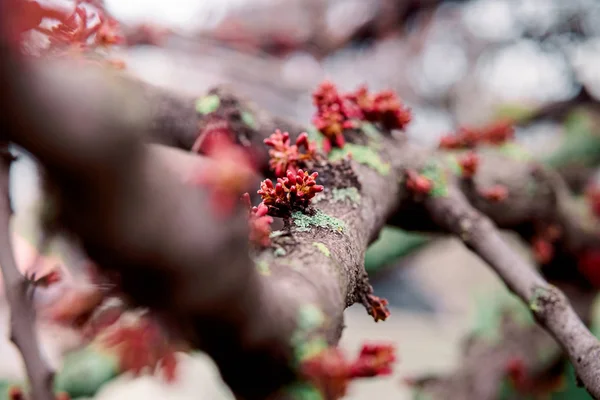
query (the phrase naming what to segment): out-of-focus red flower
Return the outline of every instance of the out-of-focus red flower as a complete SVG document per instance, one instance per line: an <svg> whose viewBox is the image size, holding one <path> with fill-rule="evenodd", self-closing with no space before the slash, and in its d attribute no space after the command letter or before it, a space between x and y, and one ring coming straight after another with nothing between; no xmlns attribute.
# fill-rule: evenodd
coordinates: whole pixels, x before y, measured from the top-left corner
<svg viewBox="0 0 600 400"><path fill-rule="evenodd" d="M216 135L211 137L210 144L206 146L206 155L215 160L214 164L210 168L206 168L200 171L192 177L192 182L206 187L210 189L211 199L211 203L215 212L221 216L229 216L233 211L241 194L245 192L255 177L255 166L251 156L247 151L233 142L228 136L222 135Z"/></svg>
<svg viewBox="0 0 600 400"><path fill-rule="evenodd" d="M495 185L491 187L480 191L481 196L486 199L492 202L500 202L505 200L508 196L508 189L503 185Z"/></svg>
<svg viewBox="0 0 600 400"><path fill-rule="evenodd" d="M371 377L390 374L392 365L396 359L394 346L386 344L365 344L356 360L350 363L338 348L330 348L306 360L301 363L301 373L319 389L325 398L334 400L342 398L346 394L349 381L353 379Z"/></svg>
<svg viewBox="0 0 600 400"><path fill-rule="evenodd" d="M456 134L445 135L440 139L439 147L443 149L471 149L481 144L496 145L500 145L514 139L514 128L510 120L499 120L479 128L465 127L461 127Z"/></svg>
<svg viewBox="0 0 600 400"><path fill-rule="evenodd" d="M268 211L268 207L262 203L255 207L252 207L249 193L245 193L242 197L242 200L248 208L249 216L249 236L250 242L260 247L267 247L271 245L270 237L271 229L270 227L273 222L273 218L267 215Z"/></svg>
<svg viewBox="0 0 600 400"><path fill-rule="evenodd" d="M460 157L458 161L461 168L463 178L469 179L473 177L477 171L479 164L479 158L475 152L471 151L466 154Z"/></svg>
<svg viewBox="0 0 600 400"><path fill-rule="evenodd" d="M156 323L148 318L142 318L135 323L129 326L120 326L108 332L102 338L101 343L110 348L116 348L119 354L120 366L121 372L129 371L138 376L146 367L154 372L160 364L163 368L167 380L171 382L175 380L176 376L176 366L177 362L174 354L175 350L170 344Z"/></svg>
<svg viewBox="0 0 600 400"><path fill-rule="evenodd" d="M578 254L578 268L580 271L595 288L600 288L600 249L587 249Z"/></svg>
<svg viewBox="0 0 600 400"><path fill-rule="evenodd" d="M406 182L406 186L409 190L415 194L422 195L426 195L430 193L433 187L433 183L427 178L419 174L413 170L408 170L406 174L407 177Z"/></svg>

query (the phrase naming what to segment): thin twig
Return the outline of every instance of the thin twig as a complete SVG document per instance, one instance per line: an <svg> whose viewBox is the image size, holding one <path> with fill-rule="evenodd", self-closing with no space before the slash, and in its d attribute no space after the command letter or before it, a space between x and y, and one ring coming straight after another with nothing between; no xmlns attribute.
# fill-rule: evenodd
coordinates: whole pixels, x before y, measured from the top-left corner
<svg viewBox="0 0 600 400"><path fill-rule="evenodd" d="M535 268L518 255L502 238L499 231L492 221L471 206L462 193L452 188L447 197L432 197L425 202L433 220L441 226L461 238L465 245L490 265L511 291L529 306L536 319L557 341L563 348L569 357L581 382L595 399L600 399L600 344L579 318L562 292L557 288L551 285L537 272Z"/></svg>
<svg viewBox="0 0 600 400"><path fill-rule="evenodd" d="M16 265L13 253L11 240L10 219L12 212L9 194L9 175L10 165L13 160L13 155L8 151L8 142L1 142L0 148L0 261L6 294L11 311L10 326L10 339L18 348L22 356L30 383L32 399L41 400L53 400L53 372L46 361L42 357L35 330L35 314L29 290L30 283L19 271Z"/></svg>

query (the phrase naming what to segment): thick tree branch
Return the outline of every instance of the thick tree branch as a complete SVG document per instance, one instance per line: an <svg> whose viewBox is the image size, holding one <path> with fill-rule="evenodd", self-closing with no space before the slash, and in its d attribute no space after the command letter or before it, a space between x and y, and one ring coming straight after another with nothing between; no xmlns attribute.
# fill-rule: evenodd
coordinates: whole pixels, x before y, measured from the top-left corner
<svg viewBox="0 0 600 400"><path fill-rule="evenodd" d="M33 308L30 283L19 271L16 265L12 248L10 222L12 211L9 193L9 171L13 157L9 151L7 142L3 141L0 144L0 264L4 281L5 290L10 309L10 337L21 353L31 386L31 395L37 400L54 400L53 387L53 372L46 361L42 357L35 328L35 312Z"/></svg>
<svg viewBox="0 0 600 400"><path fill-rule="evenodd" d="M448 197L429 198L425 204L435 222L460 238L474 252L490 265L509 288L527 304L540 324L547 329L568 354L582 383L595 399L600 399L600 344L581 321L562 292L547 282L536 272L535 268L517 255L503 239L491 220L477 211L458 190L451 188Z"/></svg>
<svg viewBox="0 0 600 400"><path fill-rule="evenodd" d="M150 130L152 138L190 149L206 117L196 114L191 103L173 97L165 98L148 86L139 97L140 84L105 75L68 73L46 67L26 74L14 71L2 95L11 100L11 107L4 115L13 128L11 139L36 155L48 171L48 178L57 190L61 222L81 239L89 255L105 269L116 269L122 274L124 291L138 304L148 305L176 324L191 342L203 348L216 360L224 377L237 394L257 399L291 379L290 338L297 337L298 313L308 304L322 310L325 320L315 331L333 345L341 336L343 309L354 302L367 302L370 291L363 265L365 249L396 209L398 219L410 225L419 217L422 230L439 229L439 221L432 220L403 185L406 170L420 170L440 157L410 145L405 139L381 133L368 140L357 131L348 140L371 146L371 161L346 159L333 162L318 162L314 167L327 190L315 205L318 217L297 215L287 221L288 226L273 239L274 247L253 256L263 278L249 265L244 224L233 222L226 224L216 220L202 190L181 184L181 177L165 166L165 158L177 157L176 171L204 161L174 150L163 152L143 146L139 138ZM563 335L571 328L587 340L590 335L562 298L533 271L516 267L525 264L493 232L485 241L486 259L491 262L502 256L509 286L529 301L535 288L547 290L540 295L538 317L562 344L574 345L567 349L575 359L593 343L572 343ZM298 127L287 125L226 92L216 91L222 105L214 114L229 121L242 144L259 143L277 127L297 132ZM539 175L540 190L515 193L516 205L485 202L477 206L504 226L514 226L545 214L531 211L534 207L556 213L556 208L543 208L556 203L556 193L548 189L544 173ZM481 176L514 182L516 189L532 178L531 165L523 162L516 180L498 173L498 169L483 172ZM255 122L253 127L244 126L239 112L250 111ZM461 193L452 191L467 210L475 212ZM342 189L354 193L348 199L334 195ZM591 233L575 224L585 239ZM36 110L34 118L27 118L26 110ZM582 364L582 372L596 373ZM268 383L264 381L265 370L271 375ZM548 317L554 315L564 319L556 321ZM94 94L83 99L78 93ZM577 325L560 325L565 320Z"/></svg>

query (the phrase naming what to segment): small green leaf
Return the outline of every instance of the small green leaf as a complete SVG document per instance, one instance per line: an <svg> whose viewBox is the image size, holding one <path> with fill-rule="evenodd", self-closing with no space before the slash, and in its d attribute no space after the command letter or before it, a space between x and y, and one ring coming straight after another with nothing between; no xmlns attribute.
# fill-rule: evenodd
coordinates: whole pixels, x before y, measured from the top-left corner
<svg viewBox="0 0 600 400"><path fill-rule="evenodd" d="M215 111L219 108L220 104L220 98L216 95L208 95L201 98L196 101L196 111L204 115L209 114Z"/></svg>
<svg viewBox="0 0 600 400"><path fill-rule="evenodd" d="M245 111L243 111L241 114L242 121L249 127L253 129L257 128L255 119L251 112Z"/></svg>

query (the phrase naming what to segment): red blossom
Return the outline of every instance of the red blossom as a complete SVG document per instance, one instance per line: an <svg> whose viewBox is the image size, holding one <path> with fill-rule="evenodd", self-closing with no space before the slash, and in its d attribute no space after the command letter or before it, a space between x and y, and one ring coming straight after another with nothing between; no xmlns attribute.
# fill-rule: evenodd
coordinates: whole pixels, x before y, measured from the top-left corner
<svg viewBox="0 0 600 400"><path fill-rule="evenodd" d="M509 379L515 388L520 391L527 389L529 380L527 370L524 362L522 358L518 357L513 357L507 361L505 368L506 374Z"/></svg>
<svg viewBox="0 0 600 400"><path fill-rule="evenodd" d="M578 269L595 288L600 288L600 249L587 249L578 254Z"/></svg>
<svg viewBox="0 0 600 400"><path fill-rule="evenodd" d="M260 247L267 247L271 245L270 236L271 230L270 226L273 222L273 218L267 215L268 211L268 207L261 202L257 207L252 207L249 193L245 193L242 197L242 200L248 208L249 214L249 238L250 242Z"/></svg>
<svg viewBox="0 0 600 400"><path fill-rule="evenodd" d="M303 164L309 160L314 160L316 156L316 147L314 143L309 141L307 133L301 133L297 139L295 145L290 145L290 140L289 133L276 130L270 137L264 140L264 143L271 148L269 152L270 159L269 163L271 168L277 177L281 177L285 176L287 170L297 171L299 164ZM302 153L301 149L305 150Z"/></svg>
<svg viewBox="0 0 600 400"><path fill-rule="evenodd" d="M349 362L338 348L330 348L302 362L301 367L301 373L318 388L326 399L336 400L341 398L346 394L349 381L354 379L386 375L391 374L391 366L396 359L394 346L386 344L371 345L367 343L362 349L356 361Z"/></svg>
<svg viewBox="0 0 600 400"><path fill-rule="evenodd" d="M356 105L359 110L354 112L355 117L359 119L362 114L366 120L380 124L387 129L404 129L411 120L412 116L410 110L402 104L395 93L389 90L380 92L373 94L369 93L367 87L363 85L356 91L347 95L347 99Z"/></svg>
<svg viewBox="0 0 600 400"><path fill-rule="evenodd" d="M532 242L534 256L537 262L541 264L546 264L550 262L554 256L554 247L552 243L548 240L542 237L535 237Z"/></svg>
<svg viewBox="0 0 600 400"><path fill-rule="evenodd" d="M319 109L317 113L313 118L313 125L324 135L323 150L325 153L329 153L334 144L339 148L343 148L345 141L343 134L344 129L353 127L351 121L348 121L342 112L339 104L332 104L332 105L325 107Z"/></svg>
<svg viewBox="0 0 600 400"><path fill-rule="evenodd" d="M406 186L409 190L415 194L425 195L429 194L433 187L432 181L413 170L408 170L406 173L407 177L406 182Z"/></svg>
<svg viewBox="0 0 600 400"><path fill-rule="evenodd" d="M359 357L350 367L350 374L352 378L356 378L380 376L390 375L392 372L392 364L396 361L395 348L392 344L365 344L362 348Z"/></svg>
<svg viewBox="0 0 600 400"><path fill-rule="evenodd" d="M494 145L500 145L514 138L514 128L511 120L498 120L482 128L481 136L484 142Z"/></svg>
<svg viewBox="0 0 600 400"><path fill-rule="evenodd" d="M384 321L390 316L390 312L388 308L388 301L372 294L366 295L366 302L365 306L367 309L368 314L372 316L375 322Z"/></svg>
<svg viewBox="0 0 600 400"><path fill-rule="evenodd" d="M174 353L174 347L170 345L158 326L158 325L148 318L142 318L133 325L127 326L121 326L107 333L103 339L102 343L108 347L116 347L118 351L121 371L128 371L132 372L136 375L140 375L145 368L149 368L154 373L160 362L165 373L166 378L171 382L175 380L176 372L176 361Z"/></svg>
<svg viewBox="0 0 600 400"><path fill-rule="evenodd" d="M477 171L479 164L479 158L477 154L471 151L459 158L459 164L461 168L462 172L462 177L467 179L471 179Z"/></svg>
<svg viewBox="0 0 600 400"><path fill-rule="evenodd" d="M323 191L324 187L316 184L317 172L310 174L300 169L296 172L288 170L286 178L277 178L277 183L273 186L273 182L269 179L264 180L261 184L261 188L257 193L261 195L264 204L272 215L285 215L294 210L303 210L308 207L312 198L319 192Z"/></svg>
<svg viewBox="0 0 600 400"><path fill-rule="evenodd" d="M456 134L445 135L440 140L439 147L443 149L465 149L474 148L481 144L496 145L500 145L514 138L514 129L510 120L500 120L479 128L461 127Z"/></svg>
<svg viewBox="0 0 600 400"><path fill-rule="evenodd" d="M248 152L241 147L234 144L227 136L217 135L210 140L210 144L207 149L206 155L215 160L211 168L205 168L192 176L192 183L199 184L210 189L211 203L215 212L221 216L229 216L233 211L241 193L248 189L248 185L255 177L255 167L252 159Z"/></svg>
<svg viewBox="0 0 600 400"><path fill-rule="evenodd" d="M112 18L108 18L101 16L99 16L101 23L96 33L95 40L95 44L106 47L114 45L118 45L124 43L125 39L121 34L119 30L119 24L116 20Z"/></svg>
<svg viewBox="0 0 600 400"><path fill-rule="evenodd" d="M8 390L8 399L11 400L24 400L25 398L24 394L21 388L17 386L10 386Z"/></svg>
<svg viewBox="0 0 600 400"><path fill-rule="evenodd" d="M503 185L495 185L489 188L480 191L481 196L488 200L492 202L500 202L504 200L508 197L508 189Z"/></svg>

